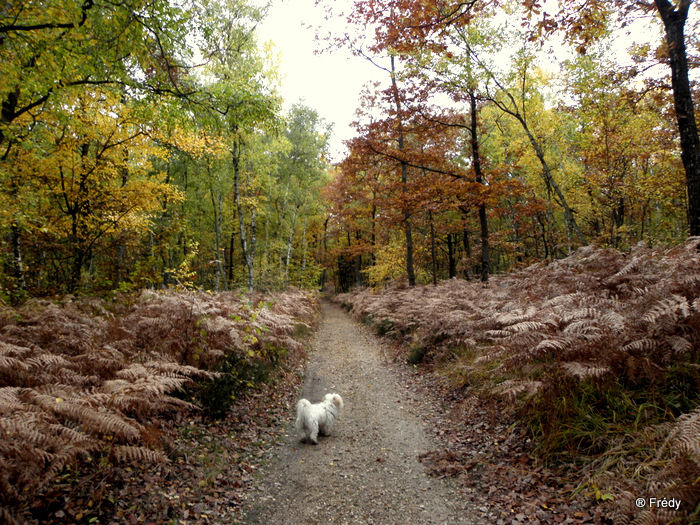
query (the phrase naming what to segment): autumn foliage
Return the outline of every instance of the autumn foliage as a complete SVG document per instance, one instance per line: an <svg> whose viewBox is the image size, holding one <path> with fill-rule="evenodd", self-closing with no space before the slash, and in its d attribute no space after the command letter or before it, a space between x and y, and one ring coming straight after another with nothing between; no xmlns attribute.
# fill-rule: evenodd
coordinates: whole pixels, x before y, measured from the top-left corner
<svg viewBox="0 0 700 525"><path fill-rule="evenodd" d="M695 191L693 170L688 170L682 132L675 121L674 92L667 77L668 49L652 39L628 48L630 67L620 64L616 28L641 23L635 16L654 11L653 4L634 6L627 3L560 2L558 15L541 2L357 1L345 16L349 26L330 43L350 48L357 56L371 60L385 81L368 88L358 110L357 137L347 143L349 151L328 194L333 212L329 227L331 255L325 264L337 266L337 286L343 291L356 284L384 285L399 277L411 284L461 276L471 279L542 260L566 257L577 247L593 244L627 250L641 240L652 246L676 244L686 238ZM548 52L545 37L559 36L574 47ZM679 21L689 9L689 2L679 3Z"/></svg>
<svg viewBox="0 0 700 525"><path fill-rule="evenodd" d="M223 376L230 376L236 386L215 400L224 404L256 384L244 373L246 369L265 367L268 376L293 373L305 354L298 335L307 333L316 308L312 297L297 290L267 296L203 293L143 292L132 303L69 298L56 302L32 300L19 309L4 307L0 316L0 514L10 521L43 517L59 496L56 480L96 468L107 480L115 467L169 462L167 450L173 428L168 423L196 410L216 415L222 411L218 405L203 405L199 395ZM238 368L219 373L221 363L235 358Z"/></svg>
<svg viewBox="0 0 700 525"><path fill-rule="evenodd" d="M700 327L700 240L694 238L670 250L637 247L627 255L611 249L580 248L571 256L550 264L541 263L494 278L486 285L454 280L431 286L390 290L376 295L367 289L337 296L359 318L372 325L377 332L400 341L405 351L405 358L414 363L433 363L464 394L486 399L495 396L512 401L511 408L537 439L537 452L542 459L566 458L585 464L580 484L613 493L615 523L628 523L632 515L658 524L693 514L700 501L700 456L697 445L699 375L697 370ZM656 509L641 513L635 508L631 494L680 498L682 510Z"/></svg>

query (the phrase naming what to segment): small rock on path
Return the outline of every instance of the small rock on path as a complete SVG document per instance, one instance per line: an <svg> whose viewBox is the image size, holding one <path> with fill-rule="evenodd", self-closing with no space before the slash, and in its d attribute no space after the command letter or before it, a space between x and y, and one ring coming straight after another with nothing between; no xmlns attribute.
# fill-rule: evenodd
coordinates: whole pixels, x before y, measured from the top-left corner
<svg viewBox="0 0 700 525"><path fill-rule="evenodd" d="M293 428L294 415L290 415L289 430L248 501L245 511L245 523L272 525L315 524L478 524L467 503L447 481L429 477L418 459L419 455L436 447L424 429L427 420L420 419L411 407L407 394L392 371L384 365L377 340L338 307L325 303L322 307L322 323L314 339L301 396L318 403L328 391L339 393L344 399L345 407L330 436L320 438L317 446L301 443Z"/></svg>

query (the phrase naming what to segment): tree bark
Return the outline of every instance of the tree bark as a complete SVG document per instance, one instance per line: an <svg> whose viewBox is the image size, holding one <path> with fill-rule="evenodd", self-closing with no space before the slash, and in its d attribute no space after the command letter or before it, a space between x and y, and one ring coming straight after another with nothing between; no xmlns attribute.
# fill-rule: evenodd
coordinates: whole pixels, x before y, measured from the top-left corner
<svg viewBox="0 0 700 525"><path fill-rule="evenodd" d="M432 277L433 285L436 286L437 284L437 259L436 252L435 231L434 226L433 215L432 211L429 212L430 228L431 257L432 267Z"/></svg>
<svg viewBox="0 0 700 525"><path fill-rule="evenodd" d="M285 284L288 285L290 284L290 276L289 271L291 259L295 229L297 215L299 206L295 206L292 212L291 226L290 227L287 243L285 261L284 270L284 274Z"/></svg>
<svg viewBox="0 0 700 525"><path fill-rule="evenodd" d="M471 115L470 132L471 138L472 161L475 174L475 181L479 184L483 184L483 171L482 171L478 137L477 101L474 90L469 90L470 108ZM490 261L490 251L488 221L486 211L486 206L482 195L478 213L480 225L481 241L481 257L480 278L482 282L488 282Z"/></svg>
<svg viewBox="0 0 700 525"><path fill-rule="evenodd" d="M471 263L472 257L472 252L470 238L470 232L468 228L468 210L464 207L459 207L463 217L462 243L463 242L467 264L464 270L465 278L469 281L473 281L473 275Z"/></svg>
<svg viewBox="0 0 700 525"><path fill-rule="evenodd" d="M448 273L450 279L456 277L456 268L455 251L455 247L452 233L448 233L447 236L448 260Z"/></svg>
<svg viewBox="0 0 700 525"><path fill-rule="evenodd" d="M13 296L20 297L24 295L27 289L21 248L21 235L19 225L14 221L11 222L11 235L13 254L13 270L15 281L15 290L13 290Z"/></svg>
<svg viewBox="0 0 700 525"><path fill-rule="evenodd" d="M304 221L302 229L302 244L301 242L302 255L301 274L303 281L304 286L305 284L307 261L307 239L308 217L308 202L305 205L304 217Z"/></svg>
<svg viewBox="0 0 700 525"><path fill-rule="evenodd" d="M404 211L403 215L404 231L406 242L406 266L408 283L411 288L416 285L414 265L414 249L412 236L411 215L407 203L404 203ZM401 105L395 73L395 62L393 54L391 57L391 79L398 122L398 140L399 150L403 153L405 146L402 120L401 117ZM408 165L406 161L402 160L400 162L402 187L405 193L408 175Z"/></svg>
<svg viewBox="0 0 700 525"><path fill-rule="evenodd" d="M235 238L235 234L232 230L229 242L229 246L228 269L228 281L233 283L233 272L234 266L233 262L234 258Z"/></svg>
<svg viewBox="0 0 700 525"><path fill-rule="evenodd" d="M244 211L242 203L240 183L240 162L241 146L236 138L233 146L232 153L232 157L234 176L234 195L239 222L241 243L243 259L246 266L246 284L248 291L253 291L255 286L254 271L254 262L256 238L256 218L255 207L251 211L251 236L249 244L245 224Z"/></svg>
<svg viewBox="0 0 700 525"><path fill-rule="evenodd" d="M691 236L700 235L700 142L694 110L694 106L688 72L688 62L685 42L684 27L687 20L691 0L681 0L677 8L668 0L655 0L655 4L658 10L664 25L666 41L669 53L676 118L680 136L681 156L685 171L688 197L688 218L689 232Z"/></svg>
<svg viewBox="0 0 700 525"><path fill-rule="evenodd" d="M215 292L219 292L222 280L224 288L227 287L225 274L221 259L222 249L221 250L222 238L223 204L223 194L220 192L216 192L213 182L210 179L210 192L214 214L215 236L214 256L213 260L215 267Z"/></svg>

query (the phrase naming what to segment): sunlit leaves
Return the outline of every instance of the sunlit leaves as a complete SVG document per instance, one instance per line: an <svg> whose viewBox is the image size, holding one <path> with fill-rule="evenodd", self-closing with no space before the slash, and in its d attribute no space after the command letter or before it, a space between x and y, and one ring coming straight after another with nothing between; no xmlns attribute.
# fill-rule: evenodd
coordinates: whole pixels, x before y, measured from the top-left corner
<svg viewBox="0 0 700 525"><path fill-rule="evenodd" d="M98 0L60 0L49 4L24 0L12 3L0 13L3 58L0 79L0 98L3 104L1 139L13 137L27 132L26 128L7 129L24 112L39 110L46 101L67 87L79 85L112 84L129 85L133 90L180 92L181 76L178 70L184 65L188 55L185 39L193 11L184 4L175 5L161 0L121 0L115 3Z"/></svg>

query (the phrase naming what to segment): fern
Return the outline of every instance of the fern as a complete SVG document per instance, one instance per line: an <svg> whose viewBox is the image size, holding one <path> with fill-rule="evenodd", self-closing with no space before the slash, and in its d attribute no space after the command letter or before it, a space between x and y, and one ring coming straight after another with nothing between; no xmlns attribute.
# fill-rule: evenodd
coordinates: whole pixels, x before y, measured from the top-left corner
<svg viewBox="0 0 700 525"><path fill-rule="evenodd" d="M296 326L313 324L316 311L316 298L297 289L254 300L231 293L214 295L201 293L144 292L128 307L115 314L111 306L96 299L30 300L18 310L0 306L0 522L24 521L26 516L8 514L7 508L29 508L32 497L41 498L66 468L93 470L95 459L102 459L108 477L110 463L157 463L165 461L160 439L154 439L154 427L167 429L174 415L197 409L194 403L180 398L183 389L218 376L211 370L229 356L243 357L267 366L285 356L293 367L304 359L304 348L294 336Z"/></svg>
<svg viewBox="0 0 700 525"><path fill-rule="evenodd" d="M623 351L630 353L645 354L657 349L659 346L658 340L647 337L630 342L623 346Z"/></svg>
<svg viewBox="0 0 700 525"><path fill-rule="evenodd" d="M628 256L611 249L581 248L565 259L547 264L542 263L505 275L495 276L486 284L452 280L432 286L385 290L381 294L362 289L340 297L357 319L367 319L374 325L392 324L391 334L404 348L402 356L419 347L426 362L446 362L444 373L457 385L470 387L469 391L506 396L539 435L542 454L577 454L574 448L563 451L561 445L588 440L589 450L603 451L607 442L613 448L624 428L645 429L645 425L663 427L672 418L699 405L700 365L700 238L693 238L675 248L651 250L638 245ZM621 501L621 509L615 523L663 519L663 513L645 514ZM683 480L675 490L692 492L693 466L687 463L670 468L669 484L674 471ZM666 461L695 454L693 441L682 441ZM700 431L695 424L687 423L687 437ZM664 470L650 467L648 477ZM673 440L681 436L680 426ZM693 508L690 499L686 511Z"/></svg>
<svg viewBox="0 0 700 525"><path fill-rule="evenodd" d="M492 392L497 395L505 397L516 397L521 394L527 394L528 397L534 395L543 387L543 383L539 381L529 380L507 380L492 389Z"/></svg>
<svg viewBox="0 0 700 525"><path fill-rule="evenodd" d="M569 362L565 362L562 366L566 373L581 380L586 380L592 378L601 378L610 372L610 370L607 366L603 366L599 364L591 363Z"/></svg>
<svg viewBox="0 0 700 525"><path fill-rule="evenodd" d="M669 316L673 318L684 318L688 316L690 312L690 306L687 299L684 297L676 295L672 295L671 297L660 301L646 313L642 317L643 322L651 324L655 323L663 316Z"/></svg>
<svg viewBox="0 0 700 525"><path fill-rule="evenodd" d="M146 463L156 464L161 463L166 463L168 460L167 456L161 452L155 451L145 447L133 446L125 446L119 445L114 447L113 452L114 456L118 462L137 463L141 464Z"/></svg>

